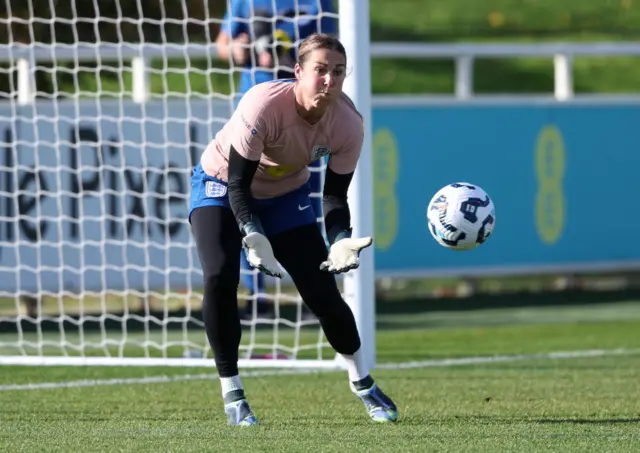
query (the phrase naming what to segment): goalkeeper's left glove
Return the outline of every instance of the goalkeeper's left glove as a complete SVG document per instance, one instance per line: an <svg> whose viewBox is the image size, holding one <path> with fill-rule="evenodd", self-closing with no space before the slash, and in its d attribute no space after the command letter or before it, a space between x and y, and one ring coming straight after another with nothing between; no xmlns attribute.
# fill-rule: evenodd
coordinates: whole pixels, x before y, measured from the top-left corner
<svg viewBox="0 0 640 453"><path fill-rule="evenodd" d="M320 270L326 271L332 273L343 273L359 267L359 254L361 250L370 246L374 240L370 237L362 238L344 238L337 241L331 245L329 252L328 259L320 265Z"/></svg>

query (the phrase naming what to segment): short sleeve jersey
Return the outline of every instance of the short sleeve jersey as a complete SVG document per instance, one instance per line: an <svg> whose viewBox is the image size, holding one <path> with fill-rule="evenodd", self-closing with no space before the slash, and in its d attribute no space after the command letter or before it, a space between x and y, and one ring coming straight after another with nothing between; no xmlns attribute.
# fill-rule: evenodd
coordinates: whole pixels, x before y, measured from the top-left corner
<svg viewBox="0 0 640 453"><path fill-rule="evenodd" d="M344 93L329 106L320 120L311 126L298 113L295 107L295 80L277 80L256 85L245 94L231 118L218 133L202 154L201 164L205 173L222 181L227 181L229 154L232 146L242 157L260 162L251 187L253 197L258 199L273 198L293 191L306 183L310 175L307 165L328 155L328 167L337 174L347 174L355 171L363 143L363 119L351 101Z"/></svg>

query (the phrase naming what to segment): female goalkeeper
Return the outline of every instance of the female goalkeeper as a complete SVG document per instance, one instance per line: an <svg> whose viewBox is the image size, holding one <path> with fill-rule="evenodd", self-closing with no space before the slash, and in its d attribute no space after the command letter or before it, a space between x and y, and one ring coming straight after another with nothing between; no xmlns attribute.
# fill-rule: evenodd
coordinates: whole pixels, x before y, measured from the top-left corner
<svg viewBox="0 0 640 453"><path fill-rule="evenodd" d="M225 409L229 423L235 425L250 425L258 423L246 400L238 369L238 353L241 337L241 328L237 308L240 248L244 246L249 263L266 274L282 278L281 264L291 277L305 303L318 319L330 344L347 362L351 389L364 403L369 416L376 421L396 421L398 409L374 382L363 360L360 340L353 314L339 292L334 275L359 267L359 251L372 244L372 238L352 238L347 193L359 156L363 140L362 117L342 90L346 69L346 51L338 39L324 34L312 34L301 43L294 79L267 82L251 87L243 97L231 118L203 153L200 164L193 170L190 212L189 216L203 271L204 281L203 312L206 330L220 378ZM323 197L325 227L330 247L328 252L309 198L309 164L329 154Z"/></svg>

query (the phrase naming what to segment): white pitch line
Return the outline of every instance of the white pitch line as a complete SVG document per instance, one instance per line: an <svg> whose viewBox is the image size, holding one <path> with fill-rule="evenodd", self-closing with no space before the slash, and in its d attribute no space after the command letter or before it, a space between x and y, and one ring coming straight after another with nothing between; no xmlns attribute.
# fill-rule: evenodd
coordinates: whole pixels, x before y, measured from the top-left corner
<svg viewBox="0 0 640 453"><path fill-rule="evenodd" d="M503 355L479 357L454 358L396 363L380 364L375 367L379 369L404 369L453 366L510 362L532 360L565 359L569 359L623 355L631 355L640 353L640 349L628 349L621 348L609 350L601 349L575 351L560 351L547 353L512 355Z"/></svg>
<svg viewBox="0 0 640 453"><path fill-rule="evenodd" d="M136 378L119 378L95 380L83 380L60 382L49 382L25 384L12 384L0 386L0 392L5 391L35 390L88 387L143 384L170 383L176 382L204 380L213 380L219 377L217 373L208 373L204 374L192 374L169 376L165 375ZM242 373L242 378L249 377L257 377L310 374L319 370L306 369L274 370L269 370L246 372Z"/></svg>
<svg viewBox="0 0 640 453"><path fill-rule="evenodd" d="M535 354L506 355L471 357L440 359L395 363L378 364L375 369L394 370L456 366L500 363L533 360L570 359L640 354L640 349L620 349L601 349L574 351L563 351ZM165 375L136 378L120 378L96 380L83 380L60 382L48 382L25 384L16 384L0 385L0 392L7 391L38 390L122 385L169 383L185 381L210 380L218 379L218 375L213 373L205 374L190 374L170 376ZM288 370L278 369L271 370L251 371L242 373L242 378L309 374L321 372L334 372L343 370L293 369Z"/></svg>

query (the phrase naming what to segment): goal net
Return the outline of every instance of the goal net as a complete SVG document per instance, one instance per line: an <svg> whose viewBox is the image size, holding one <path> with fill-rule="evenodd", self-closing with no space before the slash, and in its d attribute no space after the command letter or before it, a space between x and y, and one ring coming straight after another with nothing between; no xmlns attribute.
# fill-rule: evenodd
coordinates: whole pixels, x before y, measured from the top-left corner
<svg viewBox="0 0 640 453"><path fill-rule="evenodd" d="M225 2L180 0L175 2L103 0L60 2L32 0L13 3L6 0L0 19L0 133L3 141L0 150L0 364L213 365L202 319L202 274L187 218L191 171L207 144L232 112L239 76L244 69L217 58L214 41L223 17ZM335 366L336 362L316 319L306 311L290 280L267 279L266 293L248 297L242 284L239 290L239 307L251 304L253 315L242 322L241 366ZM258 315L257 298L273 302L274 315ZM273 18L277 20L299 21L303 12Z"/></svg>

